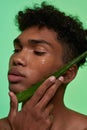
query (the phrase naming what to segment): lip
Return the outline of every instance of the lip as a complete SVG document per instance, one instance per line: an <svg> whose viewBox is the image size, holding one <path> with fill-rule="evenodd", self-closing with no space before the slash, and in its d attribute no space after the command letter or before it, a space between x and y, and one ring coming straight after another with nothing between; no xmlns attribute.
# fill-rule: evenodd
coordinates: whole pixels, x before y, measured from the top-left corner
<svg viewBox="0 0 87 130"><path fill-rule="evenodd" d="M20 81L24 79L23 78L26 76L20 72L22 72L23 71L19 71L16 67L15 69L10 69L8 72L8 79L10 83L15 83Z"/></svg>

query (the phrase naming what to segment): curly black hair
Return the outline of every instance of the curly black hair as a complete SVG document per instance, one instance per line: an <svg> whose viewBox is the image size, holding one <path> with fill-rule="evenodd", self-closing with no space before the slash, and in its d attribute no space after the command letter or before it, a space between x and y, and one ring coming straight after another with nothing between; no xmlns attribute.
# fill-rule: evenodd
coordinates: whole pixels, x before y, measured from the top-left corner
<svg viewBox="0 0 87 130"><path fill-rule="evenodd" d="M60 42L62 45L64 49L64 59L63 57L64 63L70 62L69 61L81 54L87 50L87 30L84 29L82 23L77 17L74 17L70 15L66 15L65 13L60 11L60 10L56 8L52 5L48 5L44 2L40 5L42 6L35 6L32 8L28 8L23 11L19 11L18 16L17 14L16 18L18 25L20 31L24 31L24 30L33 26L37 26L41 28L46 27L53 30L57 33L57 38ZM77 65L78 67L82 65L86 62L86 57L80 61Z"/></svg>

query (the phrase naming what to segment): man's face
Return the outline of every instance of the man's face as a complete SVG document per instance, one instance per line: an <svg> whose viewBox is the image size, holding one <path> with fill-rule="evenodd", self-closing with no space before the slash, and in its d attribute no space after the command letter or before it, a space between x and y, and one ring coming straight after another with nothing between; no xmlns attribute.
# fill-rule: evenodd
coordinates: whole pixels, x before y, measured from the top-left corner
<svg viewBox="0 0 87 130"><path fill-rule="evenodd" d="M62 47L60 43L58 43L56 34L57 33L52 30L45 28L40 29L37 27L32 27L28 29L27 29L20 34L14 41L14 54L11 56L9 64L8 81L9 79L9 89L15 93L21 92L22 91L30 87L34 84L48 77L49 75L49 74L53 73L59 69L63 64L62 58L63 52Z"/></svg>

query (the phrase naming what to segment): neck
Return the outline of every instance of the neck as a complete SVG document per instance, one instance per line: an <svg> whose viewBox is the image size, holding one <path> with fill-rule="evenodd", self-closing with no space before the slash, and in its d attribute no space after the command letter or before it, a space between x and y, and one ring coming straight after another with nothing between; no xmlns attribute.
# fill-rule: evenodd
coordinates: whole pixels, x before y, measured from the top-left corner
<svg viewBox="0 0 87 130"><path fill-rule="evenodd" d="M54 109L53 113L56 115L60 113L59 112L63 111L65 109L64 100L64 95L66 87L64 85L60 86L60 87L56 93L52 100L52 104L54 105Z"/></svg>
<svg viewBox="0 0 87 130"><path fill-rule="evenodd" d="M64 118L66 118L66 108L64 104L64 95L66 87L66 86L63 85L61 86L60 87L56 93L53 99L52 98L52 102L51 102L54 106L52 114L53 116L53 124L51 130L55 130L54 129L56 130L62 128L60 127L64 125L63 122L64 124L63 119L65 122Z"/></svg>

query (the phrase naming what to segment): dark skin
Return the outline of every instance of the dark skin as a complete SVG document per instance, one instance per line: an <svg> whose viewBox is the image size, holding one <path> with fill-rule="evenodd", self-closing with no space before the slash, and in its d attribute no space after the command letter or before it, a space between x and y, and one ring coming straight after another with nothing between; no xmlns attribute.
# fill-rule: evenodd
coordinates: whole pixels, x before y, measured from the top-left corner
<svg viewBox="0 0 87 130"><path fill-rule="evenodd" d="M63 100L65 91L66 85L74 79L77 73L77 66L75 65L71 68L62 76L58 79L56 79L53 76L47 79L37 90L34 95L30 100L25 103L21 111L19 113L17 109L18 105L17 99L15 95L15 94L24 90L36 83L48 77L48 75L54 72L64 65L63 58L63 48L61 44L57 39L57 33L52 30L45 27L40 29L37 27L32 27L28 29L27 29L23 32L14 40L14 44L15 52L11 57L9 65L9 70L10 70L8 78L9 82L9 89L11 92L9 93L11 102L11 105L10 112L7 118L1 120L1 125L3 125L0 129L1 130L5 130L4 127L5 127L9 130L10 130L12 126L12 130L33 130L65 130L86 130L87 128L87 118L86 116L73 111L68 109L64 104ZM16 75L13 73L20 74L15 76Z"/></svg>

